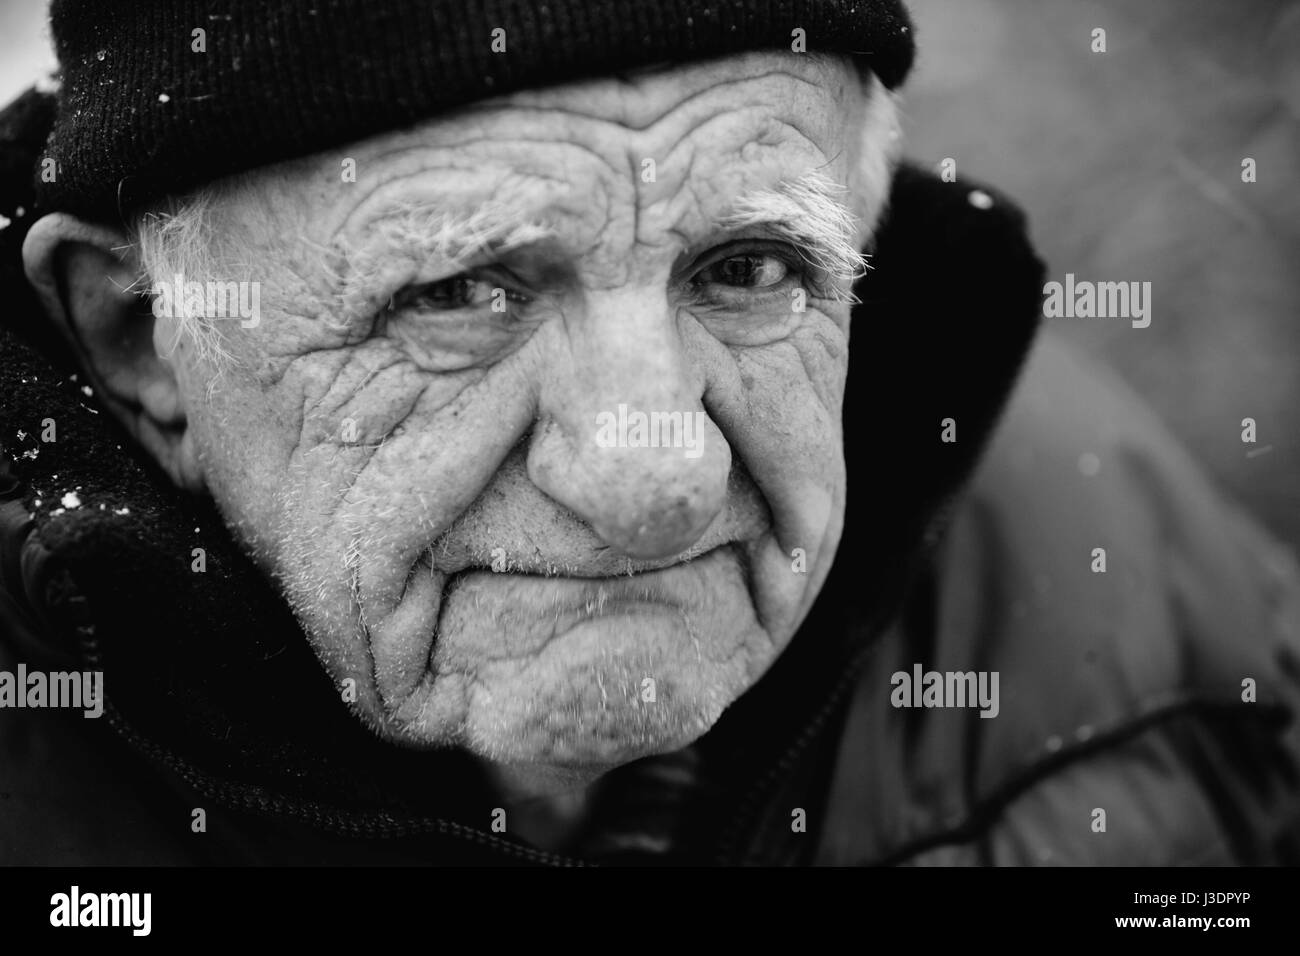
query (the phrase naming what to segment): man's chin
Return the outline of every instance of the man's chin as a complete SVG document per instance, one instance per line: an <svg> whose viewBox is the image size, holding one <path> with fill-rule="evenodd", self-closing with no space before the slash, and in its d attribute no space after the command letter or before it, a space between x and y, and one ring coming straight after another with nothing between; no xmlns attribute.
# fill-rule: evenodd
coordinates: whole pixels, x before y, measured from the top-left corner
<svg viewBox="0 0 1300 956"><path fill-rule="evenodd" d="M461 746L495 763L540 765L578 775L597 774L644 756L672 751L686 746L710 729L727 705L748 688L752 646L734 645L720 654L717 646L706 656L695 633L696 625L677 608L649 603L628 606L573 625L553 637L542 651L523 660L484 661L468 690Z"/></svg>
<svg viewBox="0 0 1300 956"><path fill-rule="evenodd" d="M758 621L738 548L718 547L696 559L637 574L595 578L551 577L474 569L459 573L436 595L408 587L407 601L428 606L437 617L436 639L425 636L429 613L408 616L420 625L404 635L389 627L387 646L405 649L401 672L423 672L401 695L390 695L383 731L409 745L432 747L457 745L493 763L568 768L576 773L600 772L638 758L685 747L709 729L723 712L768 666L777 649Z"/></svg>

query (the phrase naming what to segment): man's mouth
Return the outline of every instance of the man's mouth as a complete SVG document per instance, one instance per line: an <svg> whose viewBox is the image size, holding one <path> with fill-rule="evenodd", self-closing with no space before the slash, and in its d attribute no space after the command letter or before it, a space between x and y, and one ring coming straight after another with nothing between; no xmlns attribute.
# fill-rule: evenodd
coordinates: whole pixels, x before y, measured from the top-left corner
<svg viewBox="0 0 1300 956"><path fill-rule="evenodd" d="M748 680L764 645L747 596L746 560L737 541L657 567L597 577L588 566L586 576L519 573L475 566L447 575L432 571L410 597L425 609L417 618L424 647L409 630L404 643L390 632L390 650L404 644L411 657L385 677L398 678L381 687L393 716L406 729L435 719L451 700L448 716L461 719L467 739L502 752L543 753L553 762L580 762L633 753L649 741L657 748L694 738Z"/></svg>
<svg viewBox="0 0 1300 956"><path fill-rule="evenodd" d="M729 546L735 542L717 542L696 547L684 552L658 559L634 559L607 547L594 549L590 556L581 561L557 561L545 559L540 553L508 554L502 549L492 554L490 562L468 555L453 557L441 554L433 547L421 559L422 565L447 574L454 580L460 574L478 571L546 578L603 579L636 576L699 560L718 548Z"/></svg>
<svg viewBox="0 0 1300 956"><path fill-rule="evenodd" d="M632 562L613 556L600 558L580 568L562 568L539 561L504 571L474 563L452 572L431 568L432 556L427 552L419 561L397 610L376 635L384 645L424 646L424 666L432 666L445 637L475 632L484 646L478 648L486 659L522 659L540 654L551 642L585 625L622 619L659 617L689 629L689 608L700 601L702 581L716 580L726 565L745 566L737 542L728 542L692 556L680 555L665 560ZM424 632L422 639L408 632L404 641L393 630L405 624ZM415 660L400 668L410 681ZM618 634L610 632L611 645L618 642ZM378 646L380 660L389 657Z"/></svg>
<svg viewBox="0 0 1300 956"><path fill-rule="evenodd" d="M470 556L426 547L390 612L361 618L370 653L376 702L394 734L423 746L456 744L499 754L545 754L550 761L585 761L650 752L695 738L769 661L769 642L753 607L752 550L764 540L750 541L734 526L702 538L697 547L660 560L631 560L611 550L599 549L583 562L559 561L554 553L515 558L482 547Z"/></svg>
<svg viewBox="0 0 1300 956"><path fill-rule="evenodd" d="M689 592L687 577L705 573L718 564L735 558L735 546L727 543L689 557L681 555L658 561L635 561L611 557L580 568L557 568L539 561L527 567L502 570L473 565L449 574L442 592L442 606L435 638L444 631L448 609L480 606L484 598L510 593L507 603L494 603L493 617L512 656L539 652L551 639L585 622L625 615L682 614L683 595ZM529 641L519 641L521 635L529 635Z"/></svg>

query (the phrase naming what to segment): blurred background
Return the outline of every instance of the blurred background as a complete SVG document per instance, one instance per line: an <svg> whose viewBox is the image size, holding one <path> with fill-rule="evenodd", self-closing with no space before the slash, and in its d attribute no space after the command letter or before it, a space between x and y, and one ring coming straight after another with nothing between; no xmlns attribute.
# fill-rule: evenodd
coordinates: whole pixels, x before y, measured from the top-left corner
<svg viewBox="0 0 1300 956"><path fill-rule="evenodd" d="M7 103L33 83L36 77L55 68L56 62L46 19L48 0L0 0L0 103Z"/></svg>
<svg viewBox="0 0 1300 956"><path fill-rule="evenodd" d="M1274 0L906 0L916 21L919 61L905 92L907 152L926 163L956 158L959 176L986 179L1022 203L1051 278L1151 281L1154 306L1150 328L1133 329L1128 321L1100 319L1045 320L1100 356L1152 405L1226 490L1256 513L1274 533L1300 551L1300 1ZM1241 443L1241 421L1249 416L1258 422L1257 445ZM1257 183L1241 182L1241 161L1248 156L1257 161ZM1107 53L1091 52L1092 30L1106 29Z"/></svg>
<svg viewBox="0 0 1300 956"><path fill-rule="evenodd" d="M1052 278L1151 281L1154 307L1151 327L1137 330L1124 320L1048 320L1117 370L1152 405L1227 491L1252 510L1273 532L1300 551L1300 0L908 0L916 20L920 56L904 100L910 155L929 164L956 158L959 177L984 178L1022 203ZM0 101L6 102L54 65L42 0L0 0ZM1257 421L1257 445L1241 443L1241 420ZM1241 182L1241 160L1256 159L1257 183ZM1106 29L1106 53L1091 52L1092 30Z"/></svg>

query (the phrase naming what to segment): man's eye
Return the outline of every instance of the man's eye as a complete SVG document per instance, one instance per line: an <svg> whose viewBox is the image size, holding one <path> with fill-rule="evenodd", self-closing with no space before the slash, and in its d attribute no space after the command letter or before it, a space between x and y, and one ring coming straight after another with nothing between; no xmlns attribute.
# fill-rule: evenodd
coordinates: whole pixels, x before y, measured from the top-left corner
<svg viewBox="0 0 1300 956"><path fill-rule="evenodd" d="M502 311L506 302L517 300L518 296L512 294L503 288L471 276L462 274L404 290L393 297L389 307L394 310L412 307L435 311L451 311L500 303Z"/></svg>
<svg viewBox="0 0 1300 956"><path fill-rule="evenodd" d="M700 283L716 283L736 287L762 289L777 285L785 279L791 270L786 263L771 255L749 253L730 256L714 263L697 274L695 282Z"/></svg>

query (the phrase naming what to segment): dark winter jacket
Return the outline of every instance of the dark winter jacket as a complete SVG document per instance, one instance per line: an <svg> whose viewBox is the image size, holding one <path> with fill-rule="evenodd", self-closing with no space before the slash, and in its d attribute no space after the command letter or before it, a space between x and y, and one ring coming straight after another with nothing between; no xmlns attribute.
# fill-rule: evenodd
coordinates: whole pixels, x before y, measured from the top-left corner
<svg viewBox="0 0 1300 956"><path fill-rule="evenodd" d="M100 720L72 711L0 708L0 863L774 863L1147 864L1300 862L1300 580L1293 559L1215 492L1136 398L1037 329L1043 276L1018 211L996 192L992 209L968 200L972 187L901 170L854 316L844 425L850 489L845 531L831 576L806 622L775 666L692 748L618 769L601 781L573 856L545 853L491 827L496 802L475 764L463 754L410 752L375 738L348 712L276 590L233 544L212 506L177 492L95 403L15 273L4 273L7 302L0 323L0 670L103 670L107 704ZM899 707L894 674L920 671L997 673L998 714L981 718L979 708ZM25 224L0 198L0 211L16 222L0 238L7 268ZM206 549L206 571L191 570L195 547ZM956 441L942 441L944 419L953 419Z"/></svg>

